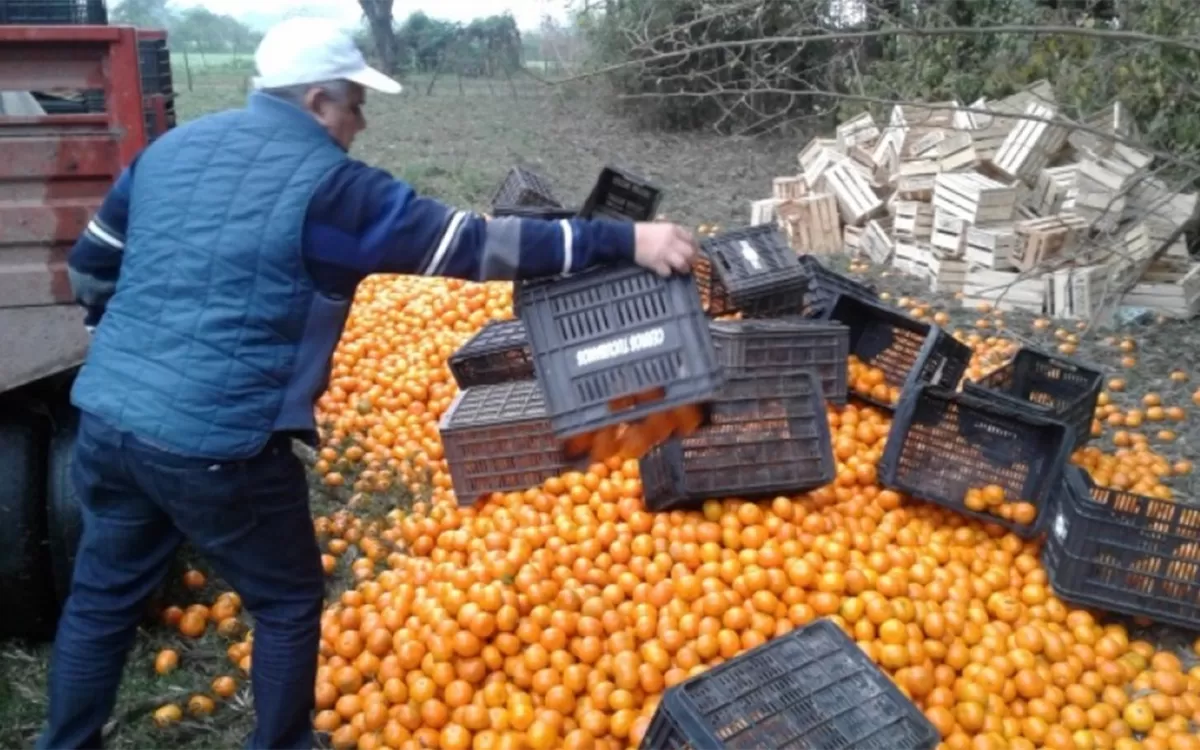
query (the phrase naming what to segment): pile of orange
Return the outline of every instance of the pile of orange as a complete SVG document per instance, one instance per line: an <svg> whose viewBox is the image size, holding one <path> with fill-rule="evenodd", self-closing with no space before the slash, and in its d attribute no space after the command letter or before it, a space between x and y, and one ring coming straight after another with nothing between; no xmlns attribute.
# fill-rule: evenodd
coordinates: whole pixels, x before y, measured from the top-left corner
<svg viewBox="0 0 1200 750"><path fill-rule="evenodd" d="M835 481L813 492L755 503L734 498L708 501L700 511L649 513L642 502L637 460L617 455L521 492L493 496L469 509L456 506L435 425L457 391L445 361L485 320L510 316L511 287L379 276L363 284L319 409L325 442L316 468L327 484L352 486L363 493L408 488L420 498L412 507L369 521L345 511L315 520L330 570L347 553L355 583L323 615L316 725L340 748L546 749L629 748L640 743L665 689L779 635L824 616L841 626L938 727L947 749L1000 748L1195 750L1200 747L1200 654L1173 655L1063 603L1050 592L1036 543L879 487L875 472L890 425L887 414L854 404L828 409L837 466ZM1087 447L1076 456L1098 479L1163 496L1173 467L1140 439L1114 456ZM972 369L979 374L1000 363L1007 341L959 335L977 350ZM852 388L880 386L872 369L852 364ZM250 669L250 638L231 646L230 659ZM1015 506L988 488L978 498L987 509Z"/></svg>

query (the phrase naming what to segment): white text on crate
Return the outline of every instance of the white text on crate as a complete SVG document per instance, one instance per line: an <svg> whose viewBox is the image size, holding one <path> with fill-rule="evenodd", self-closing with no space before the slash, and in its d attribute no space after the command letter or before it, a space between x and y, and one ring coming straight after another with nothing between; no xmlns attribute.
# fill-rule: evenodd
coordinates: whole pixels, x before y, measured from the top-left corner
<svg viewBox="0 0 1200 750"><path fill-rule="evenodd" d="M577 366L584 367L630 354L660 347L666 342L665 328L659 327L607 341L577 351L575 355Z"/></svg>

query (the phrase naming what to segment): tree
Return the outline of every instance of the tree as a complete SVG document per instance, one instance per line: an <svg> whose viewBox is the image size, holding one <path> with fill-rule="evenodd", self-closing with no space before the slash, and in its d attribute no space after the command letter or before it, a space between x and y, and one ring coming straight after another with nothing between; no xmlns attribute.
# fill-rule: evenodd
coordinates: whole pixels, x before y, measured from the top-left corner
<svg viewBox="0 0 1200 750"><path fill-rule="evenodd" d="M168 7L168 0L123 0L114 7L111 16L111 22L132 25L145 28L170 28L176 20L176 14Z"/></svg>
<svg viewBox="0 0 1200 750"><path fill-rule="evenodd" d="M397 69L397 44L395 32L393 25L393 0L358 0L374 39L376 51L380 59L381 66L387 73L395 73Z"/></svg>

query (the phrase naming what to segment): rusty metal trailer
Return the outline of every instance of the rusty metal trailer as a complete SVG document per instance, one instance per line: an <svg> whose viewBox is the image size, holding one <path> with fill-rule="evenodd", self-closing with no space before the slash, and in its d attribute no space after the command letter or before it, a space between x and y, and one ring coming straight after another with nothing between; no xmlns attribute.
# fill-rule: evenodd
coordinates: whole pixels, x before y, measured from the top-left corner
<svg viewBox="0 0 1200 750"><path fill-rule="evenodd" d="M87 350L89 335L83 325L83 313L75 303L66 272L66 256L120 172L148 142L147 110L153 129L165 127L165 102L159 91L144 100L139 69L139 32L131 27L88 25L0 26L0 92L7 92L0 117L0 599L21 602L23 613L0 627L0 636L44 637L50 634L69 581L77 537L78 515L67 474L75 417L68 401L69 385ZM103 111L66 114L40 114L20 92L103 92Z"/></svg>

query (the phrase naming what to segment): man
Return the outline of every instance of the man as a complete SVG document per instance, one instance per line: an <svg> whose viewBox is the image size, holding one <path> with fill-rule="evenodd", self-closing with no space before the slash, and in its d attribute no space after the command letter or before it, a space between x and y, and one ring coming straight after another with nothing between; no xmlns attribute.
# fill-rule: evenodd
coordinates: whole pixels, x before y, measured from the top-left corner
<svg viewBox="0 0 1200 750"><path fill-rule="evenodd" d="M85 518L73 585L58 631L51 665L49 721L39 748L96 747L111 711L124 662L146 600L161 582L178 544L186 538L241 596L256 625L252 680L258 720L251 747L312 748L311 719L324 581L310 515L304 469L290 449L290 438L314 436L314 400L321 394L357 283L371 273L407 273L480 280L560 275L598 264L635 262L663 274L687 271L696 250L691 234L670 224L489 219L416 195L409 186L346 155L354 138L364 127L364 89L398 94L401 85L369 67L351 41L324 21L294 18L271 29L255 55L259 76L246 108L209 115L174 129L145 150L118 181L68 259L72 283L95 335L71 395L82 414L72 470Z"/></svg>

